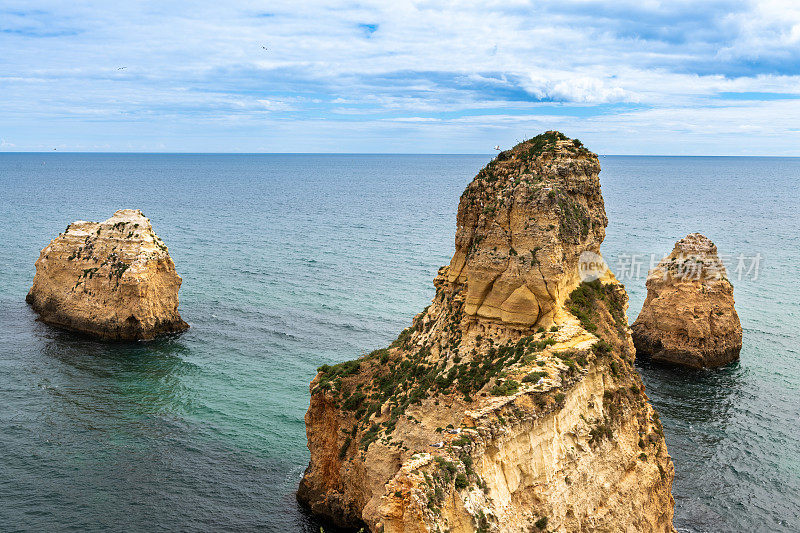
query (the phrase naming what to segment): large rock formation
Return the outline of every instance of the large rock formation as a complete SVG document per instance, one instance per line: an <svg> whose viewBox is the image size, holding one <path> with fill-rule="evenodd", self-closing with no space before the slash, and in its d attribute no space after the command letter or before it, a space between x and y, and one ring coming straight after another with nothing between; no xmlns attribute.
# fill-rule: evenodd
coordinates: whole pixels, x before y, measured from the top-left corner
<svg viewBox="0 0 800 533"><path fill-rule="evenodd" d="M632 331L637 353L655 360L697 368L721 366L739 358L742 342L742 328L734 306L733 287L728 279L725 267L718 257L716 246L709 239L698 233L692 233L678 241L672 252L649 273L646 283L648 291L642 310L632 326Z"/></svg>
<svg viewBox="0 0 800 533"><path fill-rule="evenodd" d="M305 419L311 460L298 490L298 500L339 525L387 533L433 532L624 531L673 531L672 467L657 414L648 403L642 382L633 365L635 353L626 319L627 293L608 270L597 280L581 284L579 262L582 251L598 253L606 225L597 156L558 132L548 132L504 152L482 170L460 198L455 254L449 266L441 268L434 282L437 295L392 345L351 361L321 368L311 384L311 403Z"/></svg>
<svg viewBox="0 0 800 533"><path fill-rule="evenodd" d="M584 148L568 140L554 141L555 151L542 151L546 137L521 144L508 152L503 152L480 172L462 195L457 216L456 250L447 273L447 281L463 286L465 291L465 315L477 318L482 327L497 323L523 331L535 324L552 325L556 308L579 281L578 259L586 250L598 254L607 223L598 177L600 167L597 159Z"/></svg>
<svg viewBox="0 0 800 533"><path fill-rule="evenodd" d="M178 291L182 280L177 274L165 244L154 232L150 222L139 210L122 209L102 223L79 221L73 223L40 252L33 284L25 300L39 313L41 320L52 325L102 338L119 340L150 339L159 334L185 330L189 326L181 318L178 311Z"/></svg>

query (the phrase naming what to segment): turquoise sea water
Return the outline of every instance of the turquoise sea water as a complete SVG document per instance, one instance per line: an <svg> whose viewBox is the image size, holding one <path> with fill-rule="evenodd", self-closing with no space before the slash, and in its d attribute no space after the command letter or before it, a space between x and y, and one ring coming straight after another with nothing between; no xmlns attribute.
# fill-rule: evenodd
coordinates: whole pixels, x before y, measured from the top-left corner
<svg viewBox="0 0 800 533"><path fill-rule="evenodd" d="M303 416L308 404L308 383L320 364L341 361L389 343L433 295L432 278L452 254L456 206L462 190L490 156L0 154L0 489L0 531L320 531L295 502L293 494L308 459ZM660 257L684 234L698 230L714 240L722 253L762 257L757 277L731 275L745 335L741 361L716 371L685 371L639 363L650 397L661 414L675 467L676 524L681 531L797 531L800 527L800 385L798 257L800 159L603 157L601 178L610 222L603 252L631 293L631 322L645 299L644 276L651 252ZM102 344L41 325L24 302L40 249L74 219L103 220L122 207L141 208L165 241L184 281L180 292L182 317L193 326L185 334L146 343ZM626 276L631 255L645 262L639 280Z"/></svg>

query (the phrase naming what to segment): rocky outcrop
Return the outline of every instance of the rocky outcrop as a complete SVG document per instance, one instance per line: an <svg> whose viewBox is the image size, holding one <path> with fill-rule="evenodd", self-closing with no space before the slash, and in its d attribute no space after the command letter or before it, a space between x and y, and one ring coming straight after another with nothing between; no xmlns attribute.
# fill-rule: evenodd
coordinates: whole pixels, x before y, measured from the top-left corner
<svg viewBox="0 0 800 533"><path fill-rule="evenodd" d="M567 288L575 286L579 278L577 266L580 253L587 251L599 253L607 222L598 177L600 165L583 147L566 140L554 142L552 150L542 151L544 139L519 145L511 151L502 153L481 171L462 195L457 214L456 250L447 273L448 282L463 285L466 291L464 313L484 324L498 323L519 325L521 329L537 324L548 326L553 322L555 310L568 294Z"/></svg>
<svg viewBox="0 0 800 533"><path fill-rule="evenodd" d="M103 223L76 221L44 248L35 264L37 273L26 299L44 322L59 327L107 339L123 340L150 339L161 333L179 332L189 328L178 313L178 292L181 282L165 244L154 232L150 222L139 210L122 209Z"/></svg>
<svg viewBox="0 0 800 533"><path fill-rule="evenodd" d="M698 233L692 233L678 241L672 252L649 273L646 283L648 292L640 314L632 326L632 331L637 353L657 361L697 368L721 366L739 358L742 342L742 328L734 306L733 287L728 279L725 267L718 257L716 246L709 239Z"/></svg>
<svg viewBox="0 0 800 533"><path fill-rule="evenodd" d="M633 365L635 352L626 319L627 293L608 270L596 281L580 283L581 252L598 254L606 226L597 156L558 132L548 132L502 153L481 171L460 198L455 256L435 278L436 296L391 346L334 366L323 365L311 385L311 400L306 420L310 462L297 494L300 501L338 525L384 532L673 531L672 468L658 417L647 400L642 382Z"/></svg>

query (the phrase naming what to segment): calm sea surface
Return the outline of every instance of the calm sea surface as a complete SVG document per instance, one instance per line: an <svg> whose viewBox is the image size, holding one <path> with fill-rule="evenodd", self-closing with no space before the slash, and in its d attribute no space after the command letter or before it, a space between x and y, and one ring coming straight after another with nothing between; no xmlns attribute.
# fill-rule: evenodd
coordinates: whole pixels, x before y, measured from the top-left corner
<svg viewBox="0 0 800 533"><path fill-rule="evenodd" d="M432 277L452 255L456 208L461 191L490 156L0 154L0 531L154 531L245 530L319 532L319 527L295 504L294 491L308 460L303 417L309 401L308 384L319 365L348 359L389 343L433 297ZM645 297L644 278L652 253L659 259L685 233L701 231L731 257L731 276L744 333L741 361L716 371L684 371L638 363L653 403L660 412L675 467L676 527L689 532L800 530L800 268L800 159L602 157L602 185L610 222L603 254L631 293L630 321L636 317ZM24 302L40 249L76 219L103 220L120 208L142 208L168 246L182 278L181 313L192 329L180 336L146 343L104 345L39 324Z"/></svg>

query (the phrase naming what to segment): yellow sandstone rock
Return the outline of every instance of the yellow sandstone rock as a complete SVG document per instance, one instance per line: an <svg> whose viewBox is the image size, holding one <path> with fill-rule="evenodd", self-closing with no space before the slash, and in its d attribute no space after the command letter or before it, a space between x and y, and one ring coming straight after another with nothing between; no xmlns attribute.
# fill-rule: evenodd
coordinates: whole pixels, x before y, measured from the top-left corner
<svg viewBox="0 0 800 533"><path fill-rule="evenodd" d="M165 244L154 232L150 222L139 210L122 209L102 223L79 221L70 224L65 232L54 239L42 251L36 263L36 274L26 300L39 314L42 321L55 326L107 339L125 340L150 339L161 333L179 332L189 328L178 313L178 291L182 280L177 274Z"/></svg>
<svg viewBox="0 0 800 533"><path fill-rule="evenodd" d="M674 471L657 414L648 402L643 383L633 365L635 352L625 314L628 300L624 287L606 270L598 280L581 284L579 260L583 251L598 255L607 222L598 177L600 169L596 155L557 132L548 132L500 154L468 186L459 203L456 251L449 266L441 268L434 281L436 296L392 345L352 361L322 368L311 384L311 400L306 422L310 462L298 491L298 500L336 524L383 533L581 531L672 532Z"/></svg>
<svg viewBox="0 0 800 533"><path fill-rule="evenodd" d="M672 252L649 273L646 283L648 291L642 310L632 326L633 337L638 354L651 357L653 360L697 368L720 366L738 359L742 344L742 328L734 306L733 287L728 279L725 267L718 257L716 245L700 233L692 233L678 241Z"/></svg>

